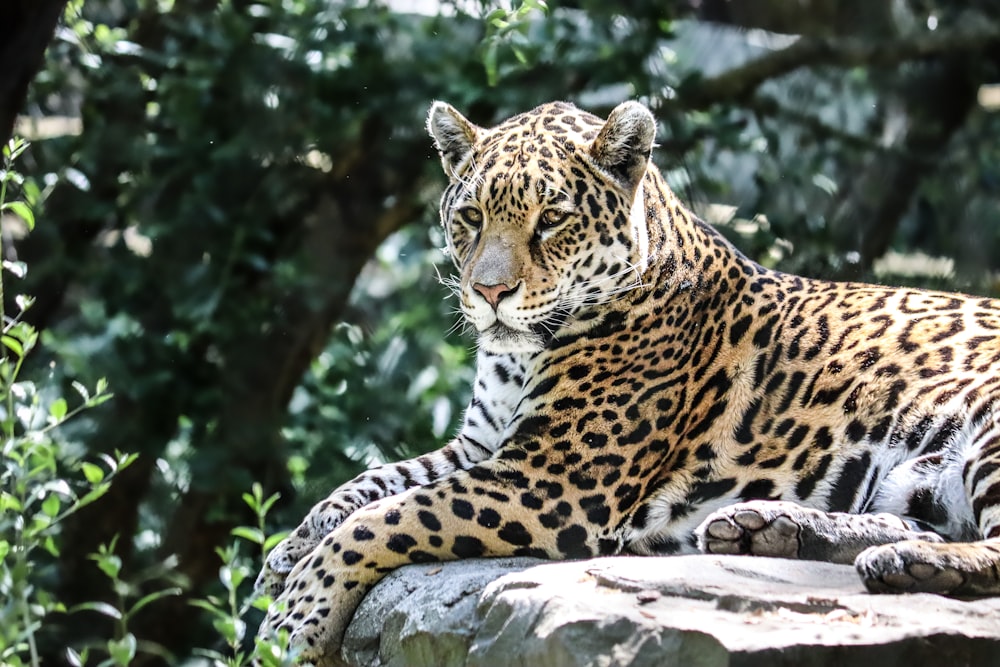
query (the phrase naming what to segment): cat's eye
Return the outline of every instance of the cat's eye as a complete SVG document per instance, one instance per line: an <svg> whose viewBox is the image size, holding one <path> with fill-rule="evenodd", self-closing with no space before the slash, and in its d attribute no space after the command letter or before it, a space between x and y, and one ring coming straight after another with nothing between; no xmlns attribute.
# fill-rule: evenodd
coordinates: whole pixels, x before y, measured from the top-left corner
<svg viewBox="0 0 1000 667"><path fill-rule="evenodd" d="M456 218L464 225L473 230L479 230L483 222L483 213L477 208L469 206L458 209L455 213Z"/></svg>
<svg viewBox="0 0 1000 667"><path fill-rule="evenodd" d="M542 211L538 218L537 227L538 231L545 231L553 229L564 223L569 216L570 212L560 209L549 208Z"/></svg>

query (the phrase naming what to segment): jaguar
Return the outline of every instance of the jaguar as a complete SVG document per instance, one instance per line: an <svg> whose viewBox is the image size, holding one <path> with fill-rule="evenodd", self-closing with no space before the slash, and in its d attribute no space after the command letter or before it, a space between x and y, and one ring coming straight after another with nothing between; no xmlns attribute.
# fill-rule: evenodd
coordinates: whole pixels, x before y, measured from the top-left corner
<svg viewBox="0 0 1000 667"><path fill-rule="evenodd" d="M476 378L459 433L441 450L365 472L315 506L298 528L268 556L257 585L276 598L260 630L264 635L285 629L301 661L337 665L344 631L360 599L387 573L408 563L514 555L569 560L609 554L663 555L681 553L744 554L853 564L870 592L920 591L956 596L1000 594L1000 300L931 291L813 280L768 269L752 261L682 205L651 161L657 123L648 108L632 100L616 107L605 120L563 102L545 104L490 128L479 127L443 101L431 105L427 125L448 180L439 206L462 312L477 335Z"/></svg>

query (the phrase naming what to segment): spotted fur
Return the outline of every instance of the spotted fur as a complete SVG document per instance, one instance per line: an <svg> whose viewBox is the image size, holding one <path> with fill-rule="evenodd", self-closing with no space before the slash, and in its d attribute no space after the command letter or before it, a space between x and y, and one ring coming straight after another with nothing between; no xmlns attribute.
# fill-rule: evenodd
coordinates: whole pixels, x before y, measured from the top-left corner
<svg viewBox="0 0 1000 667"><path fill-rule="evenodd" d="M1000 380L1000 301L936 292L816 281L768 270L751 261L682 206L649 160L656 124L644 106L625 102L605 121L565 103L546 104L490 129L478 128L445 103L432 106L428 124L450 182L441 199L441 217L459 275L457 291L464 315L478 333L477 379L462 429L454 441L438 452L367 472L315 507L300 528L271 554L260 582L279 596L261 631L285 628L304 659L334 665L344 630L360 598L388 571L408 563L481 556L525 555L559 559L621 553L667 554L697 550L853 562L871 591L923 590L947 594L1000 594L1000 423L995 412Z"/></svg>

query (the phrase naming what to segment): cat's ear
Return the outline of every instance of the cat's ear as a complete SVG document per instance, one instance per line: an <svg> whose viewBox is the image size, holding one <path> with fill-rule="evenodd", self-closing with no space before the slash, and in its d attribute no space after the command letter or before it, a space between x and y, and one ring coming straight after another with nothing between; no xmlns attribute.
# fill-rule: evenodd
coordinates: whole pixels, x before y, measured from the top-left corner
<svg viewBox="0 0 1000 667"><path fill-rule="evenodd" d="M461 164L465 161L471 152L482 130L463 116L449 104L436 100L430 108L427 121L427 128L441 157L443 168L448 178L453 178Z"/></svg>
<svg viewBox="0 0 1000 667"><path fill-rule="evenodd" d="M590 148L590 155L598 166L628 190L634 191L644 176L655 138L656 124L654 117L646 107L637 102L629 101L618 105L611 113Z"/></svg>

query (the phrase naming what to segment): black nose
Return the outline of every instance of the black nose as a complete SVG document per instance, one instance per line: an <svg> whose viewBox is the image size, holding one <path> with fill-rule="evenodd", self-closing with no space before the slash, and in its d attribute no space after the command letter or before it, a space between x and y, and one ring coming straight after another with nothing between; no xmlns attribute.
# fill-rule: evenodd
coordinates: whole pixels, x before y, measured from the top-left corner
<svg viewBox="0 0 1000 667"><path fill-rule="evenodd" d="M477 283L472 286L474 290L483 296L483 297L495 311L501 300L508 295L514 292L516 288L512 288L505 284L487 285Z"/></svg>

